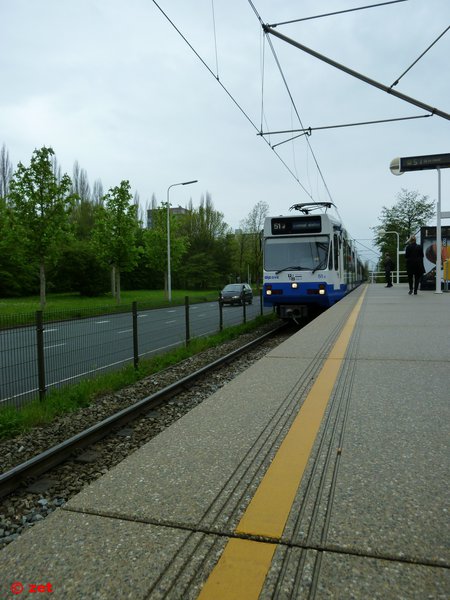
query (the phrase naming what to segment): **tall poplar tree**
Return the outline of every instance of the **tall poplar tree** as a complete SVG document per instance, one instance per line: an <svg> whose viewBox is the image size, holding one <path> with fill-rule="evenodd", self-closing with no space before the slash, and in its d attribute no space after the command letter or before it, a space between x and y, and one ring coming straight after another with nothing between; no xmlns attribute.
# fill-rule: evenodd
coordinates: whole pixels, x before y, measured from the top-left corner
<svg viewBox="0 0 450 600"><path fill-rule="evenodd" d="M9 154L4 143L0 152L0 198L6 198L7 194L8 194L10 182L12 177L13 169L12 164L9 157Z"/></svg>
<svg viewBox="0 0 450 600"><path fill-rule="evenodd" d="M230 229L224 221L224 217L222 213L214 209L211 195L207 192L206 197L202 196L198 210L193 207L192 200L189 204L187 211L180 223L182 231L189 241L189 251L184 260L182 273L180 273L184 286L201 289L221 287L230 272L232 260L229 241Z"/></svg>

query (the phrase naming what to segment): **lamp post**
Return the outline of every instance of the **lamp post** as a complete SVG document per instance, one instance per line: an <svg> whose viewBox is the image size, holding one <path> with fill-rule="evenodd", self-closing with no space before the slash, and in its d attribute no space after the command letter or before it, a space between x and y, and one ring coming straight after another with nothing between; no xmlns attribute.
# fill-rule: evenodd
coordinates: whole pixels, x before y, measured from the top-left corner
<svg viewBox="0 0 450 600"><path fill-rule="evenodd" d="M167 276L168 296L168 300L170 303L172 299L171 280L171 269L170 236L170 213L169 192L171 188L176 186L183 185L187 185L192 184L197 182L199 180L193 180L191 181L181 182L170 185L167 190Z"/></svg>
<svg viewBox="0 0 450 600"><path fill-rule="evenodd" d="M379 234L383 235L390 234L395 234L397 237L397 282L396 280L397 286L399 283L399 245L400 247L399 240L399 233L395 231L386 231L382 229L383 230L379 230Z"/></svg>
<svg viewBox="0 0 450 600"><path fill-rule="evenodd" d="M436 232L436 284L435 293L442 293L441 286L441 279L442 257L441 255L442 251L441 226L441 169L437 166L438 180L438 196L436 214L437 221Z"/></svg>

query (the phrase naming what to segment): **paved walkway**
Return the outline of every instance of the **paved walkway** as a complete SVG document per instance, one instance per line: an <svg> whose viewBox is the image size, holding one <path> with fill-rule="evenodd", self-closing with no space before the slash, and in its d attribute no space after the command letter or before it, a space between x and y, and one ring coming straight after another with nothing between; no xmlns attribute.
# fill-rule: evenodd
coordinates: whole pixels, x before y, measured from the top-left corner
<svg viewBox="0 0 450 600"><path fill-rule="evenodd" d="M405 284L388 289L378 284L359 288L76 497L65 506L0 553L0 591L3 597L17 598L10 589L15 581L24 586L23 598L32 584L52 585L52 598L114 598L232 600L281 598L304 599L445 599L450 598L448 502L449 483L450 294L423 292L409 297Z"/></svg>

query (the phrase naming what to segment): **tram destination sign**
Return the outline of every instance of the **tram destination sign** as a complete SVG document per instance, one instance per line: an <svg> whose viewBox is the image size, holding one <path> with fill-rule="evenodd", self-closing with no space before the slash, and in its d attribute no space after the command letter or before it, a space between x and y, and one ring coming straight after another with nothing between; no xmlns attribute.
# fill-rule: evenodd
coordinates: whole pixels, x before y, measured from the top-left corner
<svg viewBox="0 0 450 600"><path fill-rule="evenodd" d="M399 175L405 172L413 171L437 169L438 168L450 168L450 153L446 153L442 154L430 155L407 157L395 158L390 162L390 169L393 174Z"/></svg>

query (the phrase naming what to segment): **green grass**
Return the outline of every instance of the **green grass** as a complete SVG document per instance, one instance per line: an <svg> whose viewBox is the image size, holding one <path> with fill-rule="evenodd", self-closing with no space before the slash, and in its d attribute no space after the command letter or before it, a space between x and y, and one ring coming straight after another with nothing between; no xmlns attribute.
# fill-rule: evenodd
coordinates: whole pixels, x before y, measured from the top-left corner
<svg viewBox="0 0 450 600"><path fill-rule="evenodd" d="M36 400L19 409L9 407L0 409L0 439L7 439L38 426L50 423L59 416L72 412L89 405L102 395L119 390L148 376L161 371L209 348L215 347L238 336L251 331L275 319L273 315L261 317L243 325L228 328L213 336L192 340L188 347L181 347L165 354L141 361L137 371L131 365L115 372L84 380L77 384L59 389L50 391L43 402Z"/></svg>
<svg viewBox="0 0 450 600"><path fill-rule="evenodd" d="M143 304L147 308L155 308L164 307L170 305L162 290L138 290L136 291L122 291L120 306L111 294L90 298L81 296L77 294L47 294L46 299L45 313L56 311L100 311L105 308L114 310L122 308L127 310L133 301ZM40 309L39 296L15 298L0 298L0 316L12 316L22 313L33 313ZM183 290L173 290L172 295L172 304L184 304L186 295L191 303L218 300L218 290L201 291Z"/></svg>

